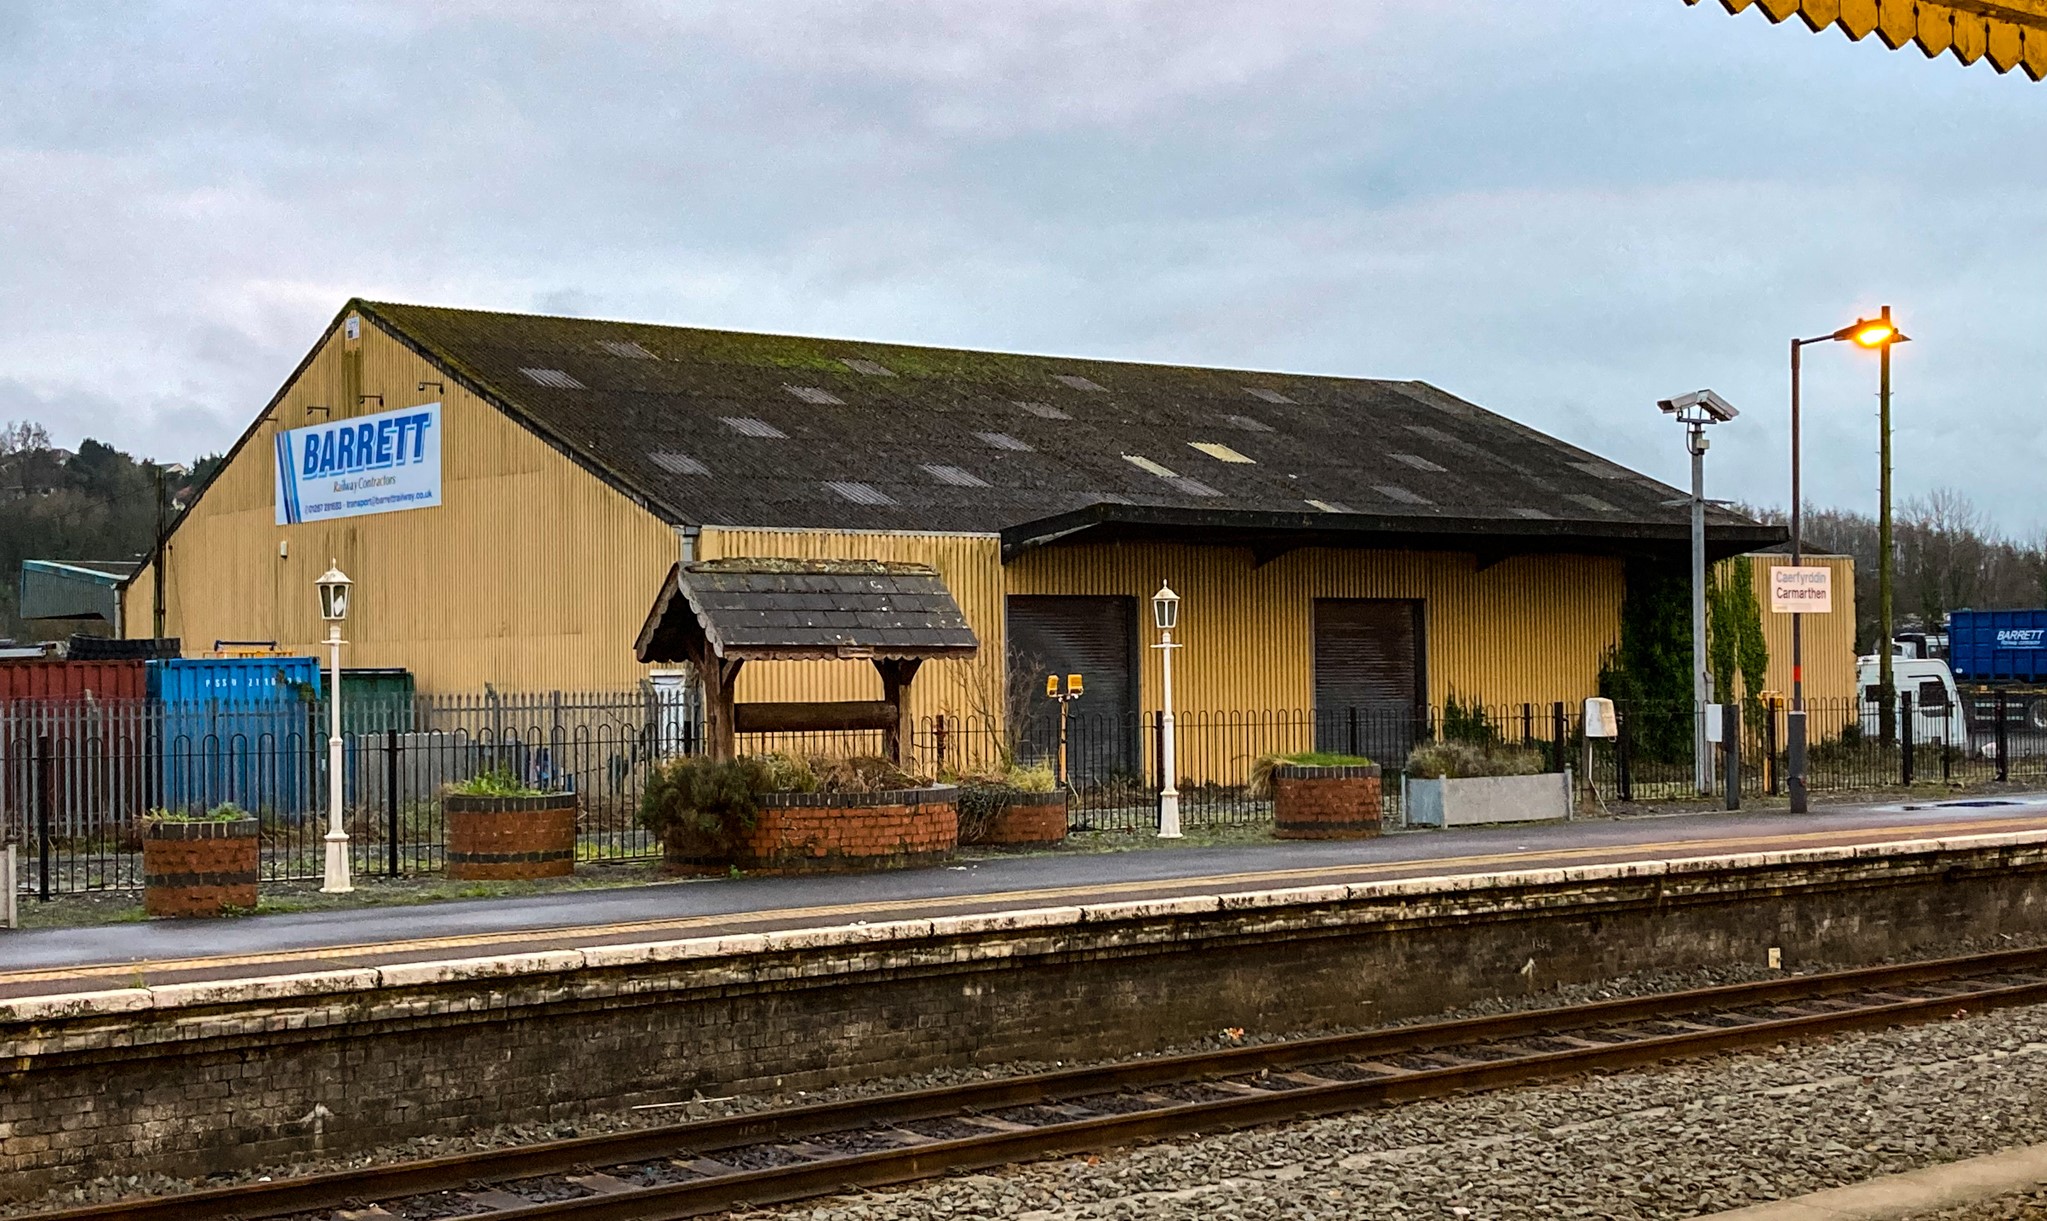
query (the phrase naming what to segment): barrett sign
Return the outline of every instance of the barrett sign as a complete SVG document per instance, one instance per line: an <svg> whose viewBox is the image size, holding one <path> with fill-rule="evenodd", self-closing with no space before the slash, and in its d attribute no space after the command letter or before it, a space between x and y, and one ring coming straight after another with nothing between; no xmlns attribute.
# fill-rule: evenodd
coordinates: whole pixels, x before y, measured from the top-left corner
<svg viewBox="0 0 2047 1221"><path fill-rule="evenodd" d="M437 506L441 503L441 404L433 403L281 432L276 437L275 519L281 525Z"/></svg>
<svg viewBox="0 0 2047 1221"><path fill-rule="evenodd" d="M1773 612L1797 614L1827 613L1831 611L1831 569L1827 567L1779 566L1770 569L1770 607Z"/></svg>

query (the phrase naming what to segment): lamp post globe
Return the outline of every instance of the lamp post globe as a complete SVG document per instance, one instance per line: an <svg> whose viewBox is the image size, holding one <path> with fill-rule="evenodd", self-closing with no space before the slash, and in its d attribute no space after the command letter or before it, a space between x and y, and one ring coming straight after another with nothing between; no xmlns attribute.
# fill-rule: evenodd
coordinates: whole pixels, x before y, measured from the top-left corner
<svg viewBox="0 0 2047 1221"><path fill-rule="evenodd" d="M345 620L347 616L352 580L336 567L331 568L317 580L322 620L337 624Z"/></svg>
<svg viewBox="0 0 2047 1221"><path fill-rule="evenodd" d="M341 624L346 620L352 599L352 581L332 563L329 570L317 579L320 613L327 626L327 643L330 649L329 724L327 783L328 831L324 838L325 852L322 891L326 893L347 893L353 890L350 874L349 839L342 822L343 742L341 727Z"/></svg>
<svg viewBox="0 0 2047 1221"><path fill-rule="evenodd" d="M1161 641L1151 647L1161 650L1162 671L1161 764L1158 838L1182 838L1180 823L1173 690L1173 651L1180 646L1173 641L1172 634L1178 625L1181 598L1163 581L1152 599L1155 625L1161 635Z"/></svg>

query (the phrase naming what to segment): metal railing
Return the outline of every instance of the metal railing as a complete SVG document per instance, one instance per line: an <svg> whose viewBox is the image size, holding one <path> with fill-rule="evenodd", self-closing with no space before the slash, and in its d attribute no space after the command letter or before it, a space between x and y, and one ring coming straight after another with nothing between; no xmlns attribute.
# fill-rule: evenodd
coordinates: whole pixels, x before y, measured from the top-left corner
<svg viewBox="0 0 2047 1221"><path fill-rule="evenodd" d="M325 705L309 698L263 702L166 705L152 701L83 700L0 703L0 839L21 845L15 886L34 896L140 887L142 821L152 809L205 809L229 802L255 814L262 824L262 877L268 882L319 877L328 785ZM700 728L672 689L617 692L497 693L354 702L344 707L343 804L356 873L399 876L441 869L447 835L439 798L447 786L490 770L581 796L578 854L585 862L656 857L660 846L635 819L648 772L662 760L699 749ZM1622 704L1617 738L1584 742L1578 703L1550 702L1183 712L1175 718L1182 825L1196 831L1268 824L1272 806L1257 784L1260 759L1312 750L1364 756L1382 763L1386 820L1400 821L1400 779L1416 746L1447 741L1524 750L1527 764L1554 772L1570 766L1606 801L1696 800L1691 704ZM1141 833L1155 826L1162 769L1160 715L1074 712L1061 723L1055 712L1008 725L988 717L940 715L918 721L903 750L906 770L936 779L985 777L1021 765L1051 766L1070 790L1076 827ZM1858 700L1809 702L1809 786L1814 793L1875 791L1922 783L2047 782L2047 732L2025 732L2003 720L1965 731L1946 709L1912 708L1908 697L1899 707L1897 740L1882 742L1874 706ZM1740 793L1752 798L1784 791L1785 709L1752 706L1739 731ZM879 732L741 735L740 750L848 756L880 754Z"/></svg>

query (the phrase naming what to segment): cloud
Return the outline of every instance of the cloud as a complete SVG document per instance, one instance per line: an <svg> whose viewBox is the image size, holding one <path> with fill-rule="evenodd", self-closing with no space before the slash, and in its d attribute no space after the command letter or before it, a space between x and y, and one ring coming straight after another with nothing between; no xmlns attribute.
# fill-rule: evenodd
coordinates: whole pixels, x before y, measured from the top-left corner
<svg viewBox="0 0 2047 1221"><path fill-rule="evenodd" d="M1916 339L1898 354L1899 495L1959 484L2011 530L2031 530L2047 300L2047 158L2047 112L2028 83L1675 4L1310 3L852 2L699 7L627 0L601 7L497 2L220 5L162 0L109 19L89 6L0 7L0 417L44 412L53 431L179 457L231 443L348 296L1346 374L1421 377L1666 479L1683 479L1683 449L1653 399L1710 384L1745 410L1715 441L1714 493L1783 501L1785 345L1889 301ZM1808 484L1815 499L1865 508L1874 498L1873 370L1863 353L1816 349L1808 364ZM1868 124L1868 98L1885 100L1881 131Z"/></svg>

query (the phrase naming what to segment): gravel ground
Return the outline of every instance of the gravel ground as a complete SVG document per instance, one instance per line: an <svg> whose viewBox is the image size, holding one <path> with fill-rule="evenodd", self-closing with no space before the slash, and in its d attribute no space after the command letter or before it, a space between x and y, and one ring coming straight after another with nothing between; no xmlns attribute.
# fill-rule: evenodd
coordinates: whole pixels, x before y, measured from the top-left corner
<svg viewBox="0 0 2047 1221"><path fill-rule="evenodd" d="M2047 1100L2038 1083L2047 1064L2047 1005L1674 1066L1409 1106L951 1179L912 1189L744 1214L781 1221L904 1221L963 1216L1049 1221L1136 1218L1243 1221L1261 1218L1682 1218L1793 1195L2047 1139ZM1960 1213L1968 1219L2047 1216L2047 1212Z"/></svg>
<svg viewBox="0 0 2047 1221"><path fill-rule="evenodd" d="M2022 1195L2010 1196L1926 1215L1918 1221L2047 1221L2047 1188L2041 1188Z"/></svg>
<svg viewBox="0 0 2047 1221"><path fill-rule="evenodd" d="M2047 1069L2047 1005L1925 1027L1640 1072L1439 1102L956 1178L907 1190L746 1214L820 1221L992 1216L1048 1220L1152 1217L1231 1221L1279 1217L1545 1217L1682 1218L2047 1139L2047 1094L2037 1100L2029 1080ZM356 1156L189 1180L160 1175L112 1176L0 1208L0 1218L59 1207L632 1129L799 1103L852 1098L1073 1066L1076 1062L1015 1062L880 1080L819 1091L704 1098L559 1122L505 1124L467 1134L417 1138ZM1493 1000L1413 1021L1430 1021L1783 976L1756 963L1662 972ZM1912 956L1926 958L2047 944L2047 939L1958 940ZM1219 1035L1157 1055L1271 1040Z"/></svg>

